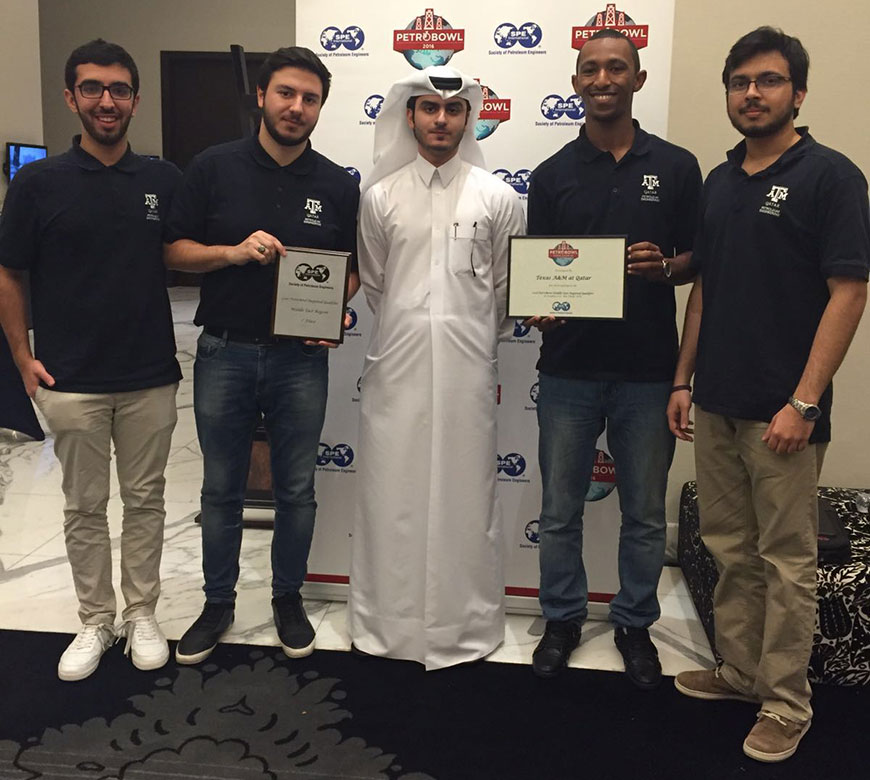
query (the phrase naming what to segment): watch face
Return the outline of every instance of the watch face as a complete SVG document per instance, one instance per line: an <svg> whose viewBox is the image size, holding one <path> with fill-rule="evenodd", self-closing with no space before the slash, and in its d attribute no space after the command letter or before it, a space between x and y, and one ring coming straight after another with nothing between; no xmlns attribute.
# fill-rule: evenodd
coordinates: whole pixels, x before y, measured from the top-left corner
<svg viewBox="0 0 870 780"><path fill-rule="evenodd" d="M815 405L809 405L805 411L803 416L805 420L810 421L815 421L819 419L821 415L821 411L819 407Z"/></svg>

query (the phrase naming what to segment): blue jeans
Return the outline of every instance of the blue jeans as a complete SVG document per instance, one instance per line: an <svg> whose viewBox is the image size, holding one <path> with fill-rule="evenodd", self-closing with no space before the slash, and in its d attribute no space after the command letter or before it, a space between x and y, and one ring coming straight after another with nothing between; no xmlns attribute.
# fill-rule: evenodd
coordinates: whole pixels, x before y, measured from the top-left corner
<svg viewBox="0 0 870 780"><path fill-rule="evenodd" d="M209 603L234 603L242 535L242 511L247 482L253 434L262 412L270 446L273 489L276 506L272 544L272 591L274 598L299 591L305 575L315 520L314 470L327 399L328 367L326 348L307 346L296 340L276 345L259 345L234 342L204 333L199 338L194 369L194 408L198 437L203 456L204 474L201 502L204 590Z"/></svg>
<svg viewBox="0 0 870 780"><path fill-rule="evenodd" d="M539 377L538 419L539 423L539 458L543 487L543 501L539 527L539 547L541 576L539 597L544 616L549 620L582 622L587 617L588 586L582 556L583 511L596 453L596 443L606 424L608 445L614 462L621 514L618 565L620 589L610 604L610 619L615 625L640 628L650 626L661 615L656 593L663 564L665 545L665 499L668 471L673 457L675 441L667 426L666 414L671 382L586 381L560 378L541 373Z"/></svg>

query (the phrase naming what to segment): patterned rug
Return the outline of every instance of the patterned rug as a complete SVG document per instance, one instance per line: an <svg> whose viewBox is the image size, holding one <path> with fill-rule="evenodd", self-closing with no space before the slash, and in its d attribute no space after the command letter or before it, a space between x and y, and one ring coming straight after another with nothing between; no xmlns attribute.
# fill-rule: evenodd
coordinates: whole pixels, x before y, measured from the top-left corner
<svg viewBox="0 0 870 780"><path fill-rule="evenodd" d="M680 697L668 678L656 692L639 692L620 674L572 669L553 681L539 681L525 666L484 663L426 674L418 665L319 650L307 659L289 661L277 649L223 644L202 667L178 667L171 661L164 669L148 673L135 670L117 646L110 649L90 679L66 684L56 678L56 661L69 636L0 630L0 777L4 780L88 780L206 780L382 778L386 780L566 780L570 778L694 778L867 778L863 747L870 701L865 688L817 688L816 721L796 757L780 766L762 766L744 757L739 745L754 720L754 706L735 702L705 703Z"/></svg>

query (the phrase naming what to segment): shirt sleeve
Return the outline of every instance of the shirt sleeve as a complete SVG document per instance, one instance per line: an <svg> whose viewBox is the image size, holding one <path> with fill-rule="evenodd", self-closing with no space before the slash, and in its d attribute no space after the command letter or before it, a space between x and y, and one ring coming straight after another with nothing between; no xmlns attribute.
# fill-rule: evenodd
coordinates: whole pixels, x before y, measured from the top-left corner
<svg viewBox="0 0 870 780"><path fill-rule="evenodd" d="M13 180L8 190L0 219L0 265L17 270L29 270L37 258L39 242L39 214L37 206L38 199L36 191L37 179L24 168Z"/></svg>
<svg viewBox="0 0 870 780"><path fill-rule="evenodd" d="M870 209L867 182L857 169L853 174L833 181L820 201L820 227L821 249L820 266L824 277L847 277L867 280L870 269Z"/></svg>
<svg viewBox="0 0 870 780"><path fill-rule="evenodd" d="M361 284L370 308L376 314L383 293L385 268L388 254L388 243L383 227L382 215L379 202L383 195L377 187L372 187L362 196L359 216L358 235L359 271Z"/></svg>
<svg viewBox="0 0 870 780"><path fill-rule="evenodd" d="M682 173L677 205L675 242L674 251L675 255L692 250L698 228L703 180L696 157L692 156Z"/></svg>
<svg viewBox="0 0 870 780"><path fill-rule="evenodd" d="M179 185L175 190L164 231L164 242L169 243L182 239L189 239L205 245L207 232L208 196L208 172L206 166L199 158L195 158L188 167Z"/></svg>
<svg viewBox="0 0 870 780"><path fill-rule="evenodd" d="M551 218L554 212L550 194L538 171L534 171L531 177L527 200L528 212L528 235L552 235L558 232L552 228Z"/></svg>
<svg viewBox="0 0 870 780"><path fill-rule="evenodd" d="M513 235L526 235L526 220L521 203L516 193L506 188L493 228L492 249L493 279L497 318L499 330L499 340L507 339L512 335L513 327L507 317L507 298L509 238Z"/></svg>

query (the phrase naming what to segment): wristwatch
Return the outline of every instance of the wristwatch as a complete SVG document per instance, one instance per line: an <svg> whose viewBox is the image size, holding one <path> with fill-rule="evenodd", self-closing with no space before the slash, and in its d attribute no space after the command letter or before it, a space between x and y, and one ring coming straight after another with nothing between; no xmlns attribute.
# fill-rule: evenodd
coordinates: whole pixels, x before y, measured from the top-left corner
<svg viewBox="0 0 870 780"><path fill-rule="evenodd" d="M821 415L821 411L819 406L801 401L797 399L793 396L789 396L788 402L792 407L796 409L804 420L809 421L815 421L819 419Z"/></svg>

